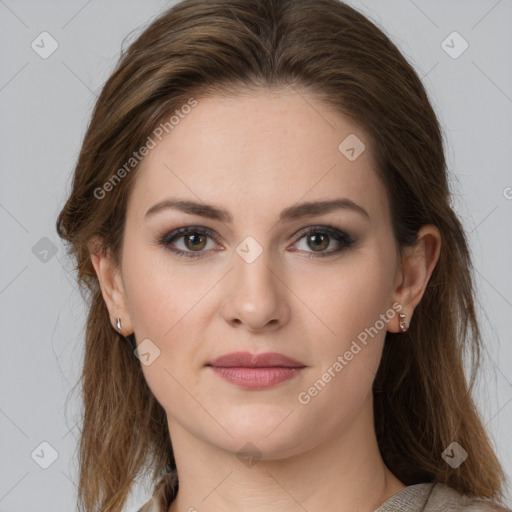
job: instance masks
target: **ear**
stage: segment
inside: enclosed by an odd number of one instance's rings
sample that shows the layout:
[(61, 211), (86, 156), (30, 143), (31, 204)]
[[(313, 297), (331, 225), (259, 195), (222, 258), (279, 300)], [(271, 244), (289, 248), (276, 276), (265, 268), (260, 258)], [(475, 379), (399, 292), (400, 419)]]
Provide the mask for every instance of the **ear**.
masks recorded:
[[(91, 260), (100, 284), (102, 295), (108, 309), (111, 323), (115, 330), (126, 336), (133, 333), (132, 323), (128, 311), (126, 294), (124, 288), (120, 269), (114, 260), (110, 250), (103, 250), (96, 238), (89, 246)], [(121, 319), (121, 331), (117, 330), (117, 318)]]
[[(438, 228), (433, 225), (425, 225), (418, 231), (417, 242), (414, 246), (407, 246), (402, 248), (402, 258), (395, 282), (394, 301), (401, 304), (402, 308), (399, 312), (405, 314), (405, 322), (408, 328), (414, 312), (414, 310), (422, 298), (430, 278), (439, 258), (441, 245), (441, 235)], [(388, 332), (401, 332), (399, 325), (400, 320), (398, 315), (388, 324)]]

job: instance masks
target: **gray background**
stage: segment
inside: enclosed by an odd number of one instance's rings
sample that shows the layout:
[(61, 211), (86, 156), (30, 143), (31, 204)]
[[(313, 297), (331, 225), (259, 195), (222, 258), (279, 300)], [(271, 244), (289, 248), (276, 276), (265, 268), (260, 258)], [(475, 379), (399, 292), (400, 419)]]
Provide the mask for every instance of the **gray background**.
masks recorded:
[[(53, 227), (69, 186), (70, 177), (97, 93), (115, 65), (123, 40), (131, 41), (152, 18), (172, 3), (160, 1), (53, 1), (39, 2), (0, 0), (0, 148), (1, 160), (0, 219), (2, 247), (0, 271), (0, 313), (4, 330), (0, 366), (0, 512), (67, 511), (75, 509), (78, 393), (70, 393), (79, 376), (85, 311), (69, 262)], [(512, 56), (512, 0), (452, 1), (351, 1), (390, 35), (423, 78), (448, 142), (447, 157), (454, 188), (454, 203), (467, 229), (474, 257), (481, 318), (485, 336), (487, 358), (476, 395), (484, 420), (508, 475), (512, 475), (512, 346), (510, 339), (512, 308), (512, 243), (511, 232), (512, 206)], [(58, 42), (58, 49), (44, 60), (30, 45), (45, 30)], [(452, 58), (441, 44), (455, 30), (470, 44), (458, 58)], [(131, 512), (150, 495), (151, 488), (140, 485), (126, 510)], [(448, 42), (454, 53), (462, 48), (461, 41)], [(40, 466), (52, 462), (52, 448), (58, 457), (46, 470)]]

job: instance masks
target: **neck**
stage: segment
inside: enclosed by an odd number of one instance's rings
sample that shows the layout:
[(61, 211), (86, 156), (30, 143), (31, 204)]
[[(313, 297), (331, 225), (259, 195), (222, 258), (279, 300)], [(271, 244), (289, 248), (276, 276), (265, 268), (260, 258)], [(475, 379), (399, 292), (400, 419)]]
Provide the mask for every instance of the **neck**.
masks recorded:
[(179, 478), (179, 490), (176, 498), (169, 508), (169, 512), (187, 511), (216, 512), (220, 510), (227, 512), (243, 510), (249, 512), (268, 512), (278, 510), (285, 512), (313, 512), (329, 510), (348, 511), (372, 512), (389, 497), (405, 487), (386, 467), (380, 455), (373, 427), (373, 414), (371, 398), (358, 418), (350, 425), (306, 451), (297, 450), (292, 456), (271, 460), (263, 455), (261, 459), (239, 459), (237, 454), (220, 448), (197, 438), (170, 419), (169, 426)]

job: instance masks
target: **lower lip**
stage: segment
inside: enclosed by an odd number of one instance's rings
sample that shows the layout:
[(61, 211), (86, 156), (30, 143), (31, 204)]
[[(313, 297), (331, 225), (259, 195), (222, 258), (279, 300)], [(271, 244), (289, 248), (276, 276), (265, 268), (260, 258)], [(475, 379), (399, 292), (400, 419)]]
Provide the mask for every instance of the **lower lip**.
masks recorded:
[(263, 389), (271, 387), (281, 382), (291, 379), (297, 375), (303, 367), (290, 368), (286, 367), (264, 367), (260, 368), (238, 367), (214, 367), (209, 367), (220, 377), (227, 381), (244, 388), (251, 389)]

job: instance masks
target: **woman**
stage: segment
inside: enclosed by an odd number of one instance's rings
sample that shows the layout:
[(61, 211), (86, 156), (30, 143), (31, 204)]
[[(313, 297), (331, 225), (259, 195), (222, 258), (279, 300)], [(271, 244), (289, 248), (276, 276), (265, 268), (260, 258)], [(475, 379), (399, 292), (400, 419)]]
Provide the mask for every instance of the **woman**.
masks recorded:
[(383, 32), (353, 8), (335, 0), (185, 0), (158, 17), (127, 50), (99, 96), (77, 164), (71, 193), (56, 224), (76, 260), (79, 282), (91, 291), (83, 375), (84, 418), (80, 449), (80, 510), (121, 511), (136, 478), (151, 467), (156, 489), (142, 511), (379, 510), (502, 510), (504, 475), (478, 414), (463, 372), (463, 353), (471, 348), (477, 369), (480, 338), (474, 305), (470, 257), (461, 224), (451, 208), (440, 126), (417, 74)]

